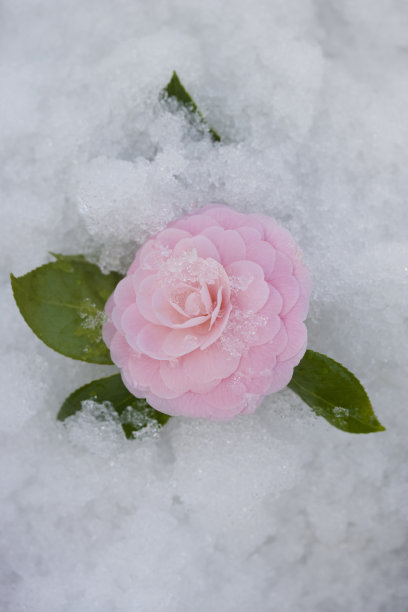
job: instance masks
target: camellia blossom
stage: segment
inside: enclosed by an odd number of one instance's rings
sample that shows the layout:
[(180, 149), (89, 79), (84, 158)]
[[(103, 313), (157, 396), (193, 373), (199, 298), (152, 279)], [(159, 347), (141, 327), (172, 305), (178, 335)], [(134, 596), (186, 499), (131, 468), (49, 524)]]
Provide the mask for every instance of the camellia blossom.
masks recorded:
[(290, 233), (268, 216), (256, 214), (244, 215), (224, 205), (208, 205), (195, 213), (178, 219), (151, 238), (138, 250), (134, 261), (106, 304), (108, 320), (103, 329), (103, 338), (110, 349), (112, 360), (120, 368), (124, 383), (134, 396), (146, 398), (149, 404), (163, 413), (222, 420), (253, 412), (265, 395), (278, 391), (287, 385), (306, 350), (307, 331), (303, 322), (307, 314), (311, 287), (309, 272), (302, 262), (301, 252)]

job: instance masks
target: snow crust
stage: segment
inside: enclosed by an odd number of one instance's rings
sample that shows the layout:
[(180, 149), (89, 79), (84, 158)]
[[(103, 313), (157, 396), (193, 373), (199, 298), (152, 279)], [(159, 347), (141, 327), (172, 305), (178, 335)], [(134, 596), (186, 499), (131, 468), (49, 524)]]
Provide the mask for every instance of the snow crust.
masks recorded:
[[(0, 28), (2, 96), (0, 102), (2, 219), (1, 305), (2, 339), (0, 446), (0, 609), (5, 612), (208, 612), (270, 612), (405, 612), (408, 604), (406, 438), (408, 231), (407, 14), (404, 1), (260, 0), (228, 2), (185, 0), (52, 1), (4, 0)], [(165, 428), (132, 442), (123, 438), (119, 424), (103, 408), (92, 405), (64, 425), (54, 419), (61, 403), (74, 388), (115, 369), (76, 363), (54, 353), (32, 335), (13, 304), (8, 273), (19, 275), (47, 261), (47, 251), (86, 253), (106, 269), (125, 270), (139, 244), (174, 218), (210, 202), (229, 203), (244, 212), (266, 212), (288, 228), (302, 247), (315, 282), (309, 321), (309, 346), (341, 361), (363, 381), (386, 433), (350, 437), (317, 418), (288, 390), (266, 399), (253, 415), (225, 423), (172, 419)], [(221, 147), (195, 135), (182, 112), (175, 114), (156, 99), (174, 68), (224, 142)]]

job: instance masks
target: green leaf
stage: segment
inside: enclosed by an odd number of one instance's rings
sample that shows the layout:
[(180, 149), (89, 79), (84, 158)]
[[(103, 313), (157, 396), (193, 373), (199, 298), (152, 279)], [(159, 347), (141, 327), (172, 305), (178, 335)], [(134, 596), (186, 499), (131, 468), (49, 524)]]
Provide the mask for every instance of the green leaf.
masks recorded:
[(158, 424), (162, 426), (169, 420), (170, 416), (159, 412), (154, 409), (143, 399), (139, 399), (133, 396), (123, 384), (120, 373), (97, 380), (85, 385), (74, 392), (65, 400), (57, 416), (58, 419), (62, 421), (71, 416), (82, 409), (82, 402), (88, 400), (92, 400), (99, 403), (109, 402), (109, 407), (115, 411), (119, 417), (126, 437), (130, 439), (134, 438), (134, 433), (152, 424)]
[(371, 433), (385, 430), (376, 417), (369, 399), (363, 387), (356, 377), (342, 365), (329, 357), (314, 351), (308, 350), (299, 365), (295, 368), (293, 377), (288, 386), (304, 400), (319, 416), (323, 416), (329, 423), (342, 430), (351, 433)]
[(203, 115), (190, 95), (182, 84), (175, 70), (170, 81), (163, 91), (170, 98), (174, 98), (178, 101), (180, 105), (187, 109), (191, 113), (197, 116), (201, 124), (205, 126), (214, 142), (220, 142), (221, 139), (218, 133), (212, 128), (208, 126)]
[(20, 277), (11, 276), (11, 282), (15, 300), (27, 324), (44, 343), (56, 351), (71, 358), (99, 364), (112, 364), (109, 351), (102, 339), (102, 326), (105, 320), (104, 305), (122, 277), (116, 271), (106, 275), (95, 265), (88, 262), (81, 256), (70, 256), (56, 255), (57, 261), (46, 264)]

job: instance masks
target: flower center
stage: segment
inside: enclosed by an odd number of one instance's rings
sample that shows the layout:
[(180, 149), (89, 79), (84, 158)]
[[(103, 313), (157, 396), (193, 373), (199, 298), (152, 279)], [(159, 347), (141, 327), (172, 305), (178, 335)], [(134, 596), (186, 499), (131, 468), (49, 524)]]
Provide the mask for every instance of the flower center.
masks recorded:
[(202, 317), (209, 318), (215, 310), (220, 311), (224, 295), (228, 291), (229, 298), (229, 283), (227, 275), (222, 265), (212, 258), (205, 258), (199, 257), (195, 249), (180, 256), (168, 258), (162, 265), (160, 271), (160, 281), (171, 305), (176, 311), (188, 318)]

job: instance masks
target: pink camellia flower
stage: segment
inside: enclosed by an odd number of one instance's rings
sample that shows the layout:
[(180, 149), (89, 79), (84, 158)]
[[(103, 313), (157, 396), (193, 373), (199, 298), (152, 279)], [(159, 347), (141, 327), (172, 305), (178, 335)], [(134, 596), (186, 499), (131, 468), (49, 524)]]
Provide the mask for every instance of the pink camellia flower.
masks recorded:
[(301, 261), (301, 252), (289, 232), (267, 216), (255, 214), (245, 215), (223, 205), (208, 205), (197, 212), (170, 223), (165, 229), (149, 239), (139, 250), (124, 279), (120, 281), (106, 305), (106, 312), (109, 318), (103, 329), (103, 337), (111, 352), (112, 360), (121, 370), (124, 383), (133, 395), (144, 398), (156, 409), (166, 414), (224, 420), (253, 412), (265, 395), (278, 391), (288, 384), (306, 349), (307, 331), (303, 322), (307, 315), (310, 292), (310, 279), (308, 271)]

